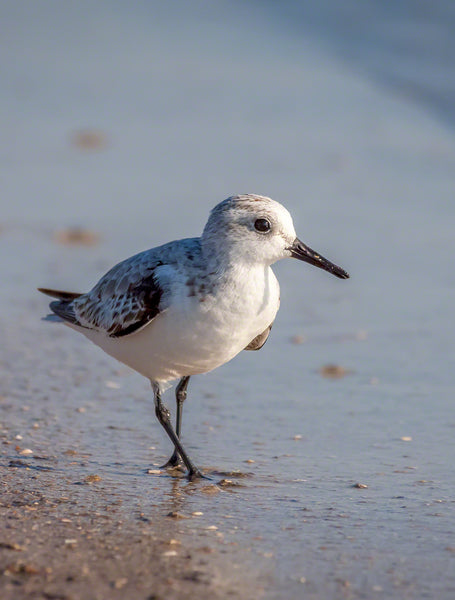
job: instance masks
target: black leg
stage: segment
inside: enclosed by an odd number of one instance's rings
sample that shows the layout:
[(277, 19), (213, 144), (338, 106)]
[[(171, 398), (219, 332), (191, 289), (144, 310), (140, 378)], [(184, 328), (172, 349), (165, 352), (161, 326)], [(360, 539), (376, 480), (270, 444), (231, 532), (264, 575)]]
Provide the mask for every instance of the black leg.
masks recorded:
[(187, 389), (190, 377), (191, 376), (183, 376), (179, 382), (176, 388), (176, 402), (177, 406), (176, 425), (176, 434), (180, 439), (181, 432), (182, 414), (183, 404), (187, 396)]
[[(187, 396), (187, 389), (190, 377), (191, 376), (183, 376), (180, 380), (176, 387), (176, 405), (177, 409), (176, 416), (176, 434), (179, 439), (181, 434), (182, 414), (183, 404)], [(171, 458), (161, 467), (164, 468), (171, 467), (175, 467), (179, 465), (180, 461), (180, 456), (175, 448)]]
[(190, 480), (198, 477), (203, 477), (199, 470), (197, 469), (188, 456), (185, 451), (171, 424), (170, 415), (169, 411), (162, 402), (158, 385), (153, 384), (156, 416), (168, 435), (174, 445), (176, 451), (181, 457), (188, 471), (188, 477)]

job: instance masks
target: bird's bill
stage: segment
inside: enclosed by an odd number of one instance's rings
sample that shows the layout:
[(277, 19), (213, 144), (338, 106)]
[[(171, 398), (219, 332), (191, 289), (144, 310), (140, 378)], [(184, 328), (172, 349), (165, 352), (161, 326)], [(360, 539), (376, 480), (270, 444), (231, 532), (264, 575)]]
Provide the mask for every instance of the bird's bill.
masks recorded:
[(349, 278), (349, 274), (341, 268), (320, 255), (306, 245), (300, 240), (297, 237), (289, 250), (292, 257), (302, 260), (329, 272), (341, 279), (345, 279)]

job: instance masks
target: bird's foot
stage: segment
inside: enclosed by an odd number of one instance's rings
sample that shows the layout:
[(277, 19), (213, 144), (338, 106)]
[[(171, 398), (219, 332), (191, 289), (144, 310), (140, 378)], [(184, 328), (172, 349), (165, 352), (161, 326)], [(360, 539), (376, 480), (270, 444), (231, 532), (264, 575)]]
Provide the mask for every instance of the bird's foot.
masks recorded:
[(203, 474), (200, 470), (194, 467), (195, 468), (191, 468), (188, 472), (187, 477), (189, 481), (194, 481), (198, 479), (212, 480), (212, 478), (208, 476)]
[(175, 450), (174, 452), (168, 461), (159, 468), (164, 469), (175, 469), (184, 470), (184, 468), (183, 464), (179, 455)]
[(195, 467), (193, 467), (187, 470), (184, 464), (181, 460), (174, 461), (172, 456), (165, 464), (160, 467), (160, 469), (165, 469), (172, 472), (181, 474), (187, 472), (187, 479), (190, 481), (194, 481), (198, 479), (202, 479), (211, 480), (212, 478), (208, 476), (203, 474), (200, 470)]
[(159, 467), (160, 469), (185, 471), (186, 469), (184, 465), (181, 461), (173, 462), (175, 461), (168, 460), (167, 462)]

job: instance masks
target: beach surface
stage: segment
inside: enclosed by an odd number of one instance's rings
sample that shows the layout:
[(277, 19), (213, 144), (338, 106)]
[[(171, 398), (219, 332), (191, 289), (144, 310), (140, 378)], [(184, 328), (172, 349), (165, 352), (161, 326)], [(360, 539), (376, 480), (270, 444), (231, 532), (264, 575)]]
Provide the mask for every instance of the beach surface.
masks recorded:
[[(190, 598), (421, 599), (453, 600), (455, 592), (455, 547), (454, 276), (455, 158), (454, 79), (454, 11), (450, 2), (399, 2), (388, 8), (381, 2), (320, 2), (302, 12), (297, 2), (284, 2), (278, 14), (272, 3), (139, 2), (56, 3), (49, 0), (32, 5), (1, 0), (0, 177), (3, 185), (0, 200), (0, 422), (2, 489), (0, 500), (0, 595), (3, 600), (133, 598), (147, 600)], [(244, 352), (219, 370), (191, 380), (183, 420), (183, 440), (192, 459), (212, 479), (193, 482), (159, 469), (173, 449), (155, 418), (149, 383), (64, 326), (40, 320), (47, 312), (47, 299), (35, 290), (39, 286), (85, 292), (118, 260), (173, 239), (199, 235), (213, 205), (233, 193), (268, 194), (291, 211), (299, 238), (352, 274), (347, 282), (296, 261), (283, 261), (274, 267), (281, 285), (281, 308), (266, 346), (259, 352)], [(174, 411), (173, 391), (167, 391), (164, 402)]]

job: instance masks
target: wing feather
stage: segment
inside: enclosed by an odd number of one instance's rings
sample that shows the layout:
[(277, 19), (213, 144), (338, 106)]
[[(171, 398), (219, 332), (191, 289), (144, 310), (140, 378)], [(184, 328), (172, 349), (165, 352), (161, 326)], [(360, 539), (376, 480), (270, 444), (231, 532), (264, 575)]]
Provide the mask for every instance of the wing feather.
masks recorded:
[(257, 336), (246, 346), (244, 350), (250, 350), (255, 351), (261, 349), (267, 340), (271, 330), (273, 323), (268, 326), (266, 330)]
[(142, 269), (140, 264), (130, 261), (128, 265), (122, 263), (107, 273), (89, 293), (73, 302), (74, 310), (77, 319), (82, 326), (105, 331), (110, 337), (121, 337), (134, 333), (149, 323), (160, 311), (160, 302), (163, 291), (157, 280), (156, 269), (163, 264), (157, 260), (152, 266)]
[(200, 242), (196, 237), (170, 243), (142, 252), (119, 263), (106, 273), (89, 293), (78, 295), (73, 293), (44, 289), (40, 290), (59, 299), (50, 304), (51, 310), (62, 319), (77, 326), (102, 332), (111, 337), (123, 337), (138, 331), (144, 327), (166, 308), (171, 292), (170, 283), (180, 271), (183, 265), (195, 266), (200, 256)]

